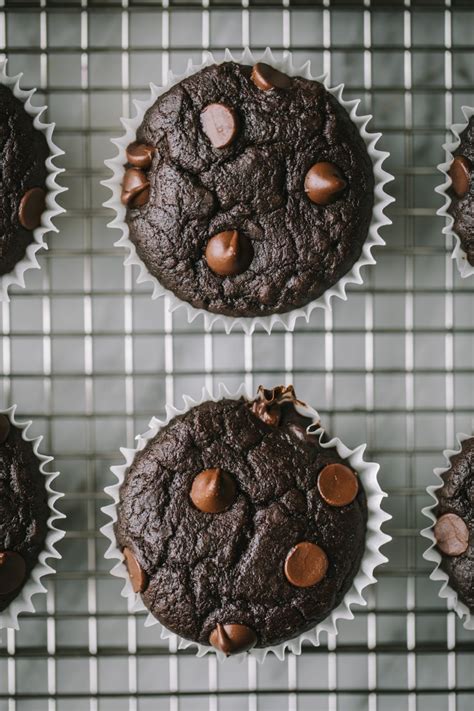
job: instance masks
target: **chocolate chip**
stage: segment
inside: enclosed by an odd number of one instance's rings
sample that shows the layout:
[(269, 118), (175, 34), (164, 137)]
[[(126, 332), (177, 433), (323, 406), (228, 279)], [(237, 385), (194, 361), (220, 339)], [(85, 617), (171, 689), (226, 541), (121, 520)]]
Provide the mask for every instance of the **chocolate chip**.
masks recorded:
[(265, 423), (272, 426), (278, 426), (281, 415), (281, 411), (278, 403), (273, 403), (269, 404), (262, 400), (255, 400), (252, 404), (251, 411)]
[(42, 188), (36, 187), (27, 191), (20, 201), (19, 210), (19, 222), (27, 231), (32, 231), (40, 226), (42, 215), (45, 209), (46, 193)]
[(280, 71), (265, 63), (258, 63), (253, 66), (251, 75), (251, 79), (255, 85), (263, 91), (267, 91), (275, 88), (282, 89), (286, 89), (290, 88), (292, 81), (290, 77)]
[(444, 555), (453, 556), (458, 556), (462, 554), (467, 550), (469, 542), (469, 531), (467, 525), (461, 517), (453, 513), (447, 513), (439, 517), (434, 527), (434, 534), (438, 547)]
[(342, 173), (336, 165), (328, 162), (320, 162), (313, 165), (306, 174), (304, 185), (305, 192), (310, 200), (319, 205), (327, 205), (333, 203), (339, 198), (346, 187), (347, 183)]
[(0, 414), (0, 444), (3, 444), (6, 440), (9, 434), (10, 430), (10, 421), (6, 415)]
[(452, 181), (452, 188), (458, 198), (463, 198), (468, 193), (470, 184), (471, 163), (467, 158), (461, 155), (458, 155), (454, 157), (449, 170), (449, 175)]
[[(267, 389), (262, 386), (258, 388), (257, 398), (250, 404), (251, 411), (265, 423), (274, 426), (279, 426), (283, 414), (286, 414), (285, 422), (289, 422), (292, 418), (293, 412), (296, 412), (294, 408), (297, 401), (293, 385), (287, 386), (277, 386), (271, 389)], [(289, 407), (293, 411), (289, 417), (287, 412), (283, 411)], [(305, 418), (296, 417), (299, 420), (305, 420)]]
[(242, 624), (225, 624), (217, 623), (216, 627), (211, 633), (209, 639), (210, 644), (220, 651), (224, 652), (228, 656), (249, 650), (257, 643), (257, 636), (254, 630), (247, 626)]
[(357, 495), (359, 486), (357, 477), (351, 469), (346, 466), (339, 463), (335, 463), (325, 466), (319, 474), (317, 484), (320, 495), (329, 505), (336, 507), (345, 506), (353, 502)]
[(237, 490), (235, 480), (229, 473), (218, 468), (211, 468), (203, 471), (196, 476), (193, 481), (190, 494), (191, 499), (196, 508), (203, 512), (212, 513), (219, 513), (224, 511), (230, 507), (235, 499)]
[(125, 562), (134, 593), (140, 593), (144, 592), (148, 584), (148, 576), (141, 566), (132, 552), (129, 548), (125, 547), (123, 551)]
[(200, 116), (202, 128), (212, 144), (215, 148), (223, 148), (229, 145), (235, 138), (238, 128), (238, 120), (234, 109), (223, 104), (215, 103), (209, 105), (202, 111)]
[(15, 552), (9, 551), (0, 551), (0, 595), (6, 595), (12, 593), (21, 586), (25, 578), (26, 572), (26, 566), (25, 561), (21, 555)]
[(125, 173), (122, 185), (122, 196), (121, 194), (122, 203), (130, 207), (136, 207), (144, 205), (149, 200), (150, 186), (145, 174), (141, 170), (134, 168), (130, 168), (125, 171)]
[(128, 163), (136, 168), (147, 169), (151, 166), (156, 147), (137, 142), (133, 142), (127, 147), (126, 154)]
[(299, 543), (290, 550), (287, 556), (284, 567), (284, 572), (286, 577), (291, 584), (297, 587), (309, 587), (314, 585), (321, 581), (326, 574), (328, 567), (328, 560), (325, 552), (318, 545), (305, 541)]
[(209, 267), (212, 271), (220, 276), (231, 276), (239, 274), (246, 271), (253, 258), (253, 250), (252, 245), (249, 239), (235, 230), (228, 230), (217, 234), (212, 237), (207, 244), (205, 252), (206, 261)]
[(281, 413), (280, 403), (279, 401), (280, 389), (284, 390), (284, 386), (278, 386), (272, 389), (269, 389), (259, 386), (256, 399), (252, 402), (251, 411), (267, 424), (273, 426), (278, 426), (280, 421)]

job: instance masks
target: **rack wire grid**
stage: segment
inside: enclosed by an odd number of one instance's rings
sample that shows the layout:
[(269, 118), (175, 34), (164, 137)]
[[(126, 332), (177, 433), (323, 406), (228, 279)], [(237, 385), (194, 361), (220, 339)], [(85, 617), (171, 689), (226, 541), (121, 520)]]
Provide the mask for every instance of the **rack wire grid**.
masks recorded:
[[(441, 181), (435, 167), (443, 157), (442, 144), (463, 103), (474, 103), (473, 3), (439, 2), (243, 2), (53, 1), (0, 1), (0, 52), (9, 55), (9, 73), (25, 72), (24, 85), (36, 86), (57, 126), (55, 136), (65, 151), (63, 183), (70, 189), (61, 199), (67, 211), (41, 260), (42, 270), (27, 273), (27, 289), (14, 292), (10, 303), (2, 305), (2, 394), (4, 403), (18, 402), (20, 414), (33, 417), (35, 434), (46, 433), (44, 450), (55, 454), (67, 530), (57, 574), (48, 579), (46, 596), (36, 598), (37, 614), (22, 616), (20, 631), (3, 632), (0, 647), (0, 711), (183, 711), (276, 710), (473, 711), (474, 640), (440, 598), (421, 554), (427, 543), (419, 535), (433, 466), (442, 465), (442, 449), (454, 445), (456, 431), (471, 431), (474, 394), (474, 282), (460, 279), (451, 258), (451, 239), (444, 240), (434, 187)], [(329, 72), (332, 83), (345, 82), (348, 97), (361, 97), (364, 108), (376, 116), (372, 126), (383, 131), (383, 147), (392, 153), (387, 167), (397, 178), (389, 188), (398, 201), (389, 211), (394, 224), (383, 233), (388, 245), (377, 252), (378, 265), (364, 270), (365, 285), (351, 289), (348, 302), (336, 302), (332, 315), (314, 311), (309, 324), (298, 322), (295, 333), (204, 333), (201, 323), (187, 324), (181, 311), (170, 316), (163, 301), (152, 302), (148, 288), (137, 286), (132, 268), (123, 266), (124, 253), (112, 247), (118, 234), (106, 228), (112, 214), (101, 206), (110, 195), (99, 183), (107, 174), (103, 161), (115, 152), (108, 139), (120, 133), (119, 116), (130, 114), (132, 98), (146, 98), (148, 81), (166, 81), (168, 70), (182, 71), (189, 57), (198, 62), (207, 48), (221, 58), (225, 46), (237, 50), (247, 44), (258, 52), (270, 44), (278, 54), (291, 50), (297, 60), (311, 59), (314, 72)], [(159, 639), (157, 628), (144, 628), (144, 616), (131, 614), (103, 557), (107, 542), (99, 534), (110, 464), (120, 462), (119, 445), (132, 445), (135, 434), (145, 430), (150, 416), (163, 414), (165, 401), (180, 403), (183, 392), (192, 396), (222, 380), (231, 388), (244, 380), (249, 388), (293, 381), (298, 394), (320, 410), (325, 426), (351, 446), (368, 441), (369, 455), (381, 463), (381, 484), (390, 493), (385, 505), (394, 518), (385, 528), (394, 538), (385, 550), (391, 561), (377, 572), (378, 584), (367, 593), (368, 606), (357, 610), (355, 620), (341, 623), (339, 635), (282, 662), (276, 660), (217, 663), (213, 654), (201, 659)]]

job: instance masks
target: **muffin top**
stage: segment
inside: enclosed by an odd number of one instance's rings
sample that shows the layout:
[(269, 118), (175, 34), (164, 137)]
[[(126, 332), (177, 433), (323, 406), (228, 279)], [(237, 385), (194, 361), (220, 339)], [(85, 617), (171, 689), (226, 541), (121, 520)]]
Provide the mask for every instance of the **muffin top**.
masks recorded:
[(47, 532), (47, 523), (49, 512), (44, 477), (39, 468), (39, 462), (33, 451), (32, 443), (24, 440), (20, 429), (13, 426), (5, 415), (0, 415), (0, 611), (5, 609), (17, 595), (37, 562), (39, 554), (43, 548)]
[(252, 67), (228, 62), (207, 67), (175, 85), (158, 99), (147, 112), (127, 155), (128, 161), (123, 183), (122, 201), (127, 205), (127, 222), (140, 259), (161, 284), (183, 300), (211, 312), (238, 317), (287, 312), (317, 298), (338, 281), (359, 259), (370, 225), (374, 196), (373, 166), (363, 140), (346, 111), (321, 83), (298, 77), (291, 78), (261, 63)]
[(448, 574), (451, 587), (458, 593), (459, 599), (473, 612), (474, 610), (474, 446), (474, 437), (464, 441), (460, 452), (451, 458), (449, 470), (441, 475), (445, 485), (436, 492), (438, 497), (437, 516), (434, 533), (438, 548), (442, 556), (441, 568)]
[(472, 181), (474, 161), (474, 116), (469, 119), (469, 124), (460, 136), (461, 141), (454, 153), (454, 157), (449, 170), (449, 174), (452, 180), (452, 185), (449, 192), (452, 200), (449, 211), (454, 220), (454, 230), (460, 239), (462, 248), (466, 254), (468, 262), (474, 266), (474, 179)]
[(298, 414), (293, 387), (261, 388), (255, 401), (225, 399), (202, 404), (175, 418), (137, 453), (121, 488), (115, 532), (134, 587), (152, 614), (172, 632), (205, 645), (211, 644), (227, 654), (242, 652), (253, 646), (264, 647), (286, 641), (315, 626), (341, 602), (359, 568), (364, 549), (367, 514), (366, 496), (359, 478), (333, 448), (325, 449), (319, 443), (319, 437), (305, 432), (311, 420)]
[(46, 161), (49, 155), (49, 148), (44, 134), (34, 128), (32, 117), (26, 112), (22, 103), (16, 98), (8, 87), (0, 84), (0, 275), (8, 273), (24, 257), (27, 246), (33, 241), (33, 230), (41, 224), (41, 216), (45, 207), (45, 186), (47, 175)]

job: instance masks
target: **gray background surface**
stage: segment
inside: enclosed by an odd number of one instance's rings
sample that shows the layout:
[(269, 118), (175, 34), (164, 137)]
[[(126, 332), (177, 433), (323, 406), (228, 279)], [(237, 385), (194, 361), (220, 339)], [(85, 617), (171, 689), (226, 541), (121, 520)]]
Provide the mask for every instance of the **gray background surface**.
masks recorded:
[[(68, 525), (57, 575), (48, 580), (48, 595), (37, 598), (38, 615), (23, 617), (20, 633), (3, 633), (0, 645), (0, 711), (238, 710), (467, 711), (473, 708), (474, 640), (437, 596), (438, 586), (429, 580), (419, 531), (433, 466), (442, 465), (442, 449), (454, 445), (455, 431), (472, 431), (474, 388), (474, 282), (460, 279), (450, 258), (452, 244), (441, 236), (442, 220), (434, 215), (441, 199), (432, 191), (441, 179), (434, 166), (441, 161), (447, 125), (461, 118), (460, 105), (474, 103), (473, 3), (380, 3), (236, 2), (61, 2), (0, 2), (0, 49), (10, 57), (10, 73), (25, 71), (24, 86), (39, 86), (38, 102), (48, 102), (58, 144), (65, 150), (63, 183), (70, 191), (61, 198), (69, 213), (56, 221), (61, 234), (49, 238), (50, 251), (40, 257), (42, 271), (27, 273), (27, 286), (1, 307), (1, 403), (18, 402), (20, 414), (34, 418), (34, 433), (47, 435), (43, 449), (55, 455)], [(299, 322), (294, 334), (225, 335), (218, 329), (205, 336), (200, 321), (188, 326), (182, 313), (169, 316), (162, 301), (152, 302), (112, 243), (120, 236), (105, 227), (112, 214), (100, 206), (110, 195), (98, 182), (108, 175), (102, 162), (115, 152), (108, 139), (120, 133), (119, 116), (129, 114), (131, 98), (147, 97), (147, 81), (160, 82), (169, 68), (182, 72), (188, 57), (198, 62), (207, 46), (220, 57), (225, 46), (237, 49), (246, 43), (257, 51), (270, 44), (278, 53), (291, 48), (297, 60), (311, 59), (314, 73), (329, 71), (333, 83), (346, 82), (347, 97), (361, 97), (365, 108), (376, 117), (371, 127), (385, 132), (381, 146), (393, 154), (386, 166), (397, 178), (388, 188), (398, 201), (389, 210), (394, 225), (383, 230), (388, 246), (377, 251), (378, 266), (364, 270), (365, 285), (350, 290), (348, 303), (336, 302), (332, 316), (314, 312), (309, 325)], [(339, 636), (286, 661), (217, 665), (213, 656), (200, 660), (157, 640), (157, 628), (143, 629), (144, 616), (129, 615), (117, 581), (109, 576), (101, 534), (103, 486), (112, 481), (108, 465), (120, 462), (119, 447), (131, 443), (153, 414), (162, 415), (166, 398), (179, 404), (183, 393), (198, 396), (201, 386), (223, 381), (231, 388), (244, 380), (250, 388), (292, 381), (299, 395), (320, 410), (325, 426), (351, 446), (367, 440), (370, 455), (381, 463), (381, 485), (390, 493), (385, 505), (394, 518), (387, 527), (394, 541), (384, 549), (391, 562), (378, 572), (379, 582), (368, 594), (369, 605), (340, 627)]]

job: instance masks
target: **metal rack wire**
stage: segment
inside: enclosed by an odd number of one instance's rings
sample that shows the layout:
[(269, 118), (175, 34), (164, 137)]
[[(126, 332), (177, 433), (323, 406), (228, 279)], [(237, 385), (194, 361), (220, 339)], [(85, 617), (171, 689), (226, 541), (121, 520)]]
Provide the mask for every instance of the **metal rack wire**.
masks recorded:
[[(0, 0), (0, 52), (9, 55), (11, 72), (24, 71), (26, 83), (38, 87), (57, 125), (56, 140), (65, 150), (66, 215), (57, 222), (62, 232), (49, 238), (50, 250), (41, 257), (42, 271), (28, 273), (27, 287), (2, 306), (2, 400), (18, 403), (20, 413), (35, 418), (35, 433), (47, 432), (44, 448), (54, 453), (60, 471), (68, 526), (60, 564), (36, 615), (24, 616), (20, 631), (3, 634), (0, 644), (0, 711), (211, 710), (249, 709), (411, 711), (469, 711), (473, 702), (474, 641), (439, 598), (421, 556), (424, 544), (418, 533), (432, 467), (441, 463), (441, 449), (454, 443), (455, 431), (471, 429), (474, 397), (474, 318), (472, 282), (461, 281), (450, 258), (451, 243), (443, 244), (434, 186), (440, 181), (434, 167), (440, 160), (447, 126), (460, 116), (461, 103), (474, 103), (473, 2), (431, 2), (240, 1), (52, 0)], [(292, 334), (204, 334), (201, 324), (189, 326), (180, 313), (170, 316), (164, 303), (153, 303), (117, 250), (102, 202), (108, 196), (98, 183), (106, 174), (102, 161), (113, 152), (108, 139), (119, 132), (118, 117), (129, 113), (131, 99), (147, 95), (147, 82), (165, 80), (169, 68), (180, 72), (189, 56), (198, 61), (206, 48), (220, 56), (225, 46), (235, 49), (248, 44), (257, 51), (267, 46), (313, 62), (314, 71), (328, 71), (333, 82), (345, 81), (348, 95), (360, 98), (384, 136), (384, 147), (392, 152), (389, 169), (397, 176), (391, 190), (398, 200), (390, 212), (394, 223), (384, 234), (389, 245), (377, 254), (378, 266), (365, 271), (365, 286), (351, 290), (348, 302), (336, 304), (332, 317), (316, 313)], [(142, 616), (131, 615), (120, 595), (120, 583), (110, 577), (103, 556), (105, 543), (101, 537), (103, 486), (110, 481), (108, 466), (119, 459), (118, 449), (145, 428), (150, 415), (162, 413), (164, 404), (222, 380), (232, 387), (244, 379), (249, 387), (293, 381), (298, 393), (318, 408), (327, 427), (352, 446), (364, 440), (382, 466), (381, 482), (390, 495), (386, 505), (395, 518), (387, 528), (395, 540), (385, 550), (390, 557), (369, 597), (369, 604), (320, 648), (305, 647), (302, 655), (277, 662), (218, 665), (213, 657), (198, 659), (157, 639), (156, 628), (144, 629)]]

